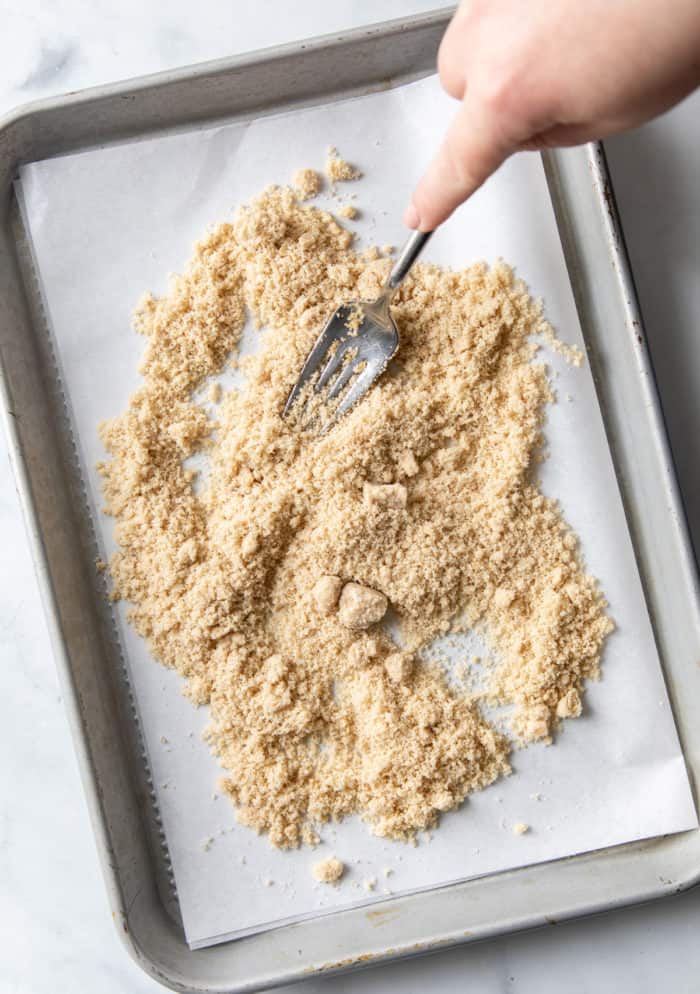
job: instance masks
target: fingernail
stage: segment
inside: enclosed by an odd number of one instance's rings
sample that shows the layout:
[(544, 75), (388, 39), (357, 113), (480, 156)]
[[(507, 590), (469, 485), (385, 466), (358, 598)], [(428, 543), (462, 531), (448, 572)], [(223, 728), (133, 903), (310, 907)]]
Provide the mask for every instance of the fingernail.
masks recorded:
[(417, 210), (412, 201), (407, 208), (404, 215), (404, 222), (407, 227), (413, 229), (417, 229), (420, 224), (420, 218)]

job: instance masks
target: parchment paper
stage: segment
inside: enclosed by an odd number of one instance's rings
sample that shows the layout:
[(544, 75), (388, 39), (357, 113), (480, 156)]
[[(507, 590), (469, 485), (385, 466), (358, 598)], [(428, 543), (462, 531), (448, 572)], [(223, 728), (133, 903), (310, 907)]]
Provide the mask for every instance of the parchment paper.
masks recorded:
[[(194, 947), (353, 904), (384, 900), (388, 889), (397, 894), (646, 837), (692, 829), (697, 823), (589, 368), (573, 369), (551, 356), (559, 402), (550, 408), (547, 434), (551, 455), (541, 474), (546, 492), (560, 499), (567, 519), (580, 536), (588, 569), (600, 579), (618, 627), (606, 646), (603, 681), (588, 688), (583, 718), (567, 722), (554, 747), (534, 746), (513, 756), (515, 775), (470, 798), (459, 811), (445, 815), (438, 831), (415, 848), (374, 838), (358, 819), (323, 830), (323, 844), (315, 851), (280, 852), (236, 822), (228, 800), (214, 796), (220, 769), (199, 737), (208, 717), (180, 695), (181, 679), (152, 662), (145, 646), (125, 621), (125, 605), (117, 607), (118, 623), (139, 708), (173, 866), (188, 943)], [(139, 381), (135, 368), (144, 342), (130, 330), (130, 314), (142, 291), (164, 292), (168, 271), (180, 271), (207, 225), (229, 218), (234, 205), (258, 193), (266, 184), (287, 182), (296, 167), (322, 167), (329, 143), (367, 173), (360, 182), (339, 187), (342, 198), (358, 195), (360, 244), (399, 244), (405, 235), (400, 220), (408, 195), (455, 109), (434, 77), (399, 89), (280, 116), (84, 153), (28, 165), (21, 170), (21, 191), (80, 456), (104, 557), (113, 552), (112, 521), (96, 513), (101, 503), (94, 463), (104, 456), (96, 435), (96, 422), (122, 412)], [(547, 315), (566, 341), (583, 344), (540, 159), (535, 154), (516, 156), (434, 236), (425, 257), (458, 268), (479, 259), (506, 258), (545, 302)], [(350, 867), (341, 887), (333, 888), (313, 882), (311, 864), (333, 853)], [(522, 820), (531, 831), (516, 837), (512, 825)], [(373, 877), (378, 881), (370, 892), (362, 884)]]

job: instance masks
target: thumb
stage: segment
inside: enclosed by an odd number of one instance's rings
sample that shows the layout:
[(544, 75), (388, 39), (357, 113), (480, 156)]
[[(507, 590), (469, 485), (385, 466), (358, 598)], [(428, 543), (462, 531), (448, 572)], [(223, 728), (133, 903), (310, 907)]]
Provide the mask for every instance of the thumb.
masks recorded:
[(430, 232), (448, 218), (457, 207), (475, 192), (515, 148), (511, 143), (506, 141), (493, 113), (482, 103), (470, 98), (468, 92), (453, 120), (437, 153), (416, 188), (404, 216), (404, 222), (408, 227)]

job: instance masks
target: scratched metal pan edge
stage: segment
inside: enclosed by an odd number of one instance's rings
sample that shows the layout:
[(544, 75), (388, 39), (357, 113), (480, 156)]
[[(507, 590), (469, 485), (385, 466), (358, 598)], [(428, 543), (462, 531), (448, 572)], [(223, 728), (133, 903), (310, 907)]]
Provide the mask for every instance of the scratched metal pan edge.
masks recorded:
[[(382, 928), (362, 909), (348, 910), (202, 950), (190, 951), (184, 940), (127, 692), (115, 675), (114, 646), (92, 566), (94, 550), (58, 383), (42, 324), (41, 301), (22, 256), (20, 219), (11, 186), (20, 163), (77, 149), (333, 99), (390, 85), (431, 72), (449, 12), (443, 11), (43, 101), (20, 110), (0, 121), (0, 399), (14, 473), (110, 902), (118, 932), (131, 955), (154, 978), (176, 990), (203, 992), (257, 991), (322, 972), (334, 972), (611, 909), (681, 890), (700, 880), (700, 835), (697, 831), (635, 843), (485, 877), (385, 902)], [(674, 712), (696, 797), (700, 768), (700, 618), (698, 580), (627, 259), (602, 150), (591, 147), (545, 155), (545, 167)]]

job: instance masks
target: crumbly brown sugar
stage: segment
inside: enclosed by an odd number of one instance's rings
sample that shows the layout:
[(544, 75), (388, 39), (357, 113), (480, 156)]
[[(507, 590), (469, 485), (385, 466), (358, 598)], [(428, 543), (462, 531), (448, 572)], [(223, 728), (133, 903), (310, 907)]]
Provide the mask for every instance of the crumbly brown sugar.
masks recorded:
[[(360, 178), (362, 174), (357, 168), (340, 157), (335, 147), (331, 146), (328, 150), (325, 167), (325, 172), (326, 176), (331, 183), (352, 181)], [(351, 216), (346, 214), (347, 217)]]
[(299, 198), (303, 200), (311, 199), (317, 196), (320, 191), (322, 183), (322, 179), (318, 172), (310, 168), (303, 168), (295, 172), (292, 177), (292, 185)]
[[(597, 582), (586, 574), (577, 544), (556, 503), (540, 493), (532, 471), (541, 457), (544, 408), (552, 398), (545, 366), (536, 361), (532, 333), (547, 332), (539, 307), (505, 264), (455, 271), (419, 264), (399, 290), (392, 307), (403, 342), (395, 367), (333, 431), (318, 438), (279, 418), (286, 396), (320, 327), (339, 301), (376, 296), (392, 261), (352, 247), (352, 236), (327, 212), (302, 205), (292, 189), (271, 188), (197, 244), (192, 260), (161, 299), (144, 298), (134, 320), (147, 342), (141, 369), (144, 380), (125, 413), (100, 427), (110, 459), (101, 466), (107, 511), (114, 516), (119, 550), (110, 563), (114, 597), (131, 601), (130, 618), (159, 661), (186, 676), (186, 692), (196, 704), (210, 704), (208, 742), (224, 768), (223, 788), (237, 807), (238, 818), (283, 848), (317, 840), (318, 825), (359, 812), (378, 835), (404, 840), (437, 824), (440, 815), (509, 771), (510, 740), (481, 712), (483, 702), (509, 703), (512, 741), (548, 740), (562, 718), (579, 714), (585, 679), (597, 676), (602, 645), (611, 627)], [(496, 658), (481, 696), (451, 685), (441, 667), (420, 655), (435, 636), (476, 625)], [(192, 393), (231, 359), (248, 313), (259, 329), (259, 352), (239, 360), (247, 383), (224, 394), (213, 422)], [(383, 596), (402, 630), (400, 647), (377, 622), (365, 628), (344, 624), (340, 603), (349, 583)], [(212, 473), (198, 490), (184, 460), (197, 451), (208, 452)]]
[(317, 881), (324, 883), (337, 883), (343, 875), (345, 870), (345, 866), (343, 862), (335, 857), (330, 857), (316, 863), (312, 867), (312, 874)]

